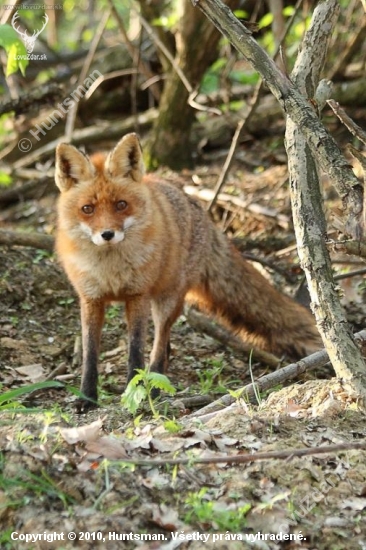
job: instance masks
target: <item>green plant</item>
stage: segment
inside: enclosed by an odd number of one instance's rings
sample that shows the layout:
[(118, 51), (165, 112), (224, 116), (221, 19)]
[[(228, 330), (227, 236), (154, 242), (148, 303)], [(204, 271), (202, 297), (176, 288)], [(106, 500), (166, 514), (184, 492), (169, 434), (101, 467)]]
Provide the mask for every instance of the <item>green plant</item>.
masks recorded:
[(50, 258), (52, 255), (52, 253), (48, 251), (39, 249), (36, 249), (34, 259), (33, 257), (33, 262), (34, 264), (38, 264), (42, 262), (42, 260)]
[(0, 186), (6, 187), (10, 185), (12, 183), (13, 179), (9, 174), (5, 172), (0, 170)]
[(58, 303), (60, 306), (65, 306), (67, 308), (75, 302), (75, 299), (72, 297), (69, 298), (61, 299), (58, 301)]
[(206, 524), (211, 524), (214, 528), (231, 532), (240, 532), (245, 524), (245, 517), (251, 507), (250, 503), (243, 506), (236, 506), (232, 508), (225, 506), (225, 509), (221, 509), (218, 504), (211, 500), (206, 495), (208, 491), (204, 486), (196, 493), (190, 493), (185, 501), (186, 507), (190, 508), (187, 512), (184, 518), (185, 523), (189, 523), (196, 522)]
[(0, 488), (7, 496), (8, 500), (6, 504), (7, 507), (17, 508), (25, 504), (30, 501), (29, 495), (42, 499), (46, 496), (52, 499), (59, 499), (66, 510), (70, 504), (74, 503), (74, 498), (62, 491), (54, 480), (49, 476), (45, 470), (41, 470), (39, 475), (33, 473), (27, 470), (19, 471), (19, 475), (15, 477), (9, 477), (1, 473), (0, 476)]
[(15, 542), (11, 540), (11, 534), (13, 533), (13, 529), (12, 527), (0, 533), (0, 547), (4, 549), (5, 550), (11, 550), (16, 547), (15, 546)]
[(182, 424), (181, 424), (175, 420), (169, 419), (164, 422), (164, 427), (168, 432), (173, 433), (178, 433), (182, 428)]
[(147, 400), (154, 418), (158, 418), (159, 414), (155, 409), (153, 396), (154, 390), (161, 390), (170, 394), (171, 396), (175, 394), (176, 390), (170, 383), (168, 377), (159, 373), (148, 371), (150, 370), (139, 369), (134, 377), (128, 385), (121, 399), (122, 404), (131, 414), (135, 414), (142, 401)]
[(6, 75), (7, 77), (14, 73), (15, 73), (19, 68), (24, 77), (25, 73), (25, 70), (29, 62), (27, 58), (27, 51), (22, 41), (18, 37), (14, 29), (10, 25), (4, 24), (6, 25), (0, 25), (0, 47), (4, 48), (8, 57), (7, 62)]
[(105, 317), (107, 321), (110, 320), (112, 320), (121, 316), (121, 306), (117, 304), (113, 304), (115, 305), (111, 305), (106, 312), (106, 313)]
[(197, 375), (199, 379), (200, 389), (200, 394), (206, 394), (210, 392), (214, 389), (218, 393), (225, 393), (226, 389), (221, 381), (221, 374), (224, 367), (223, 360), (222, 358), (218, 359), (210, 359), (209, 362), (204, 362), (204, 364), (211, 365), (197, 371)]

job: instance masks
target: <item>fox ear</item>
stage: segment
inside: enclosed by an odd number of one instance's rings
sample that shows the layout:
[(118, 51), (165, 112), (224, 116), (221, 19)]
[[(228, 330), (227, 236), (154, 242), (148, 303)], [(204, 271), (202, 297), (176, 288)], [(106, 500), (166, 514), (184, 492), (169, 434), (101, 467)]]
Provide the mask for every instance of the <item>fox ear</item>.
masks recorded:
[(138, 182), (141, 180), (144, 173), (144, 167), (141, 148), (137, 135), (134, 133), (129, 133), (121, 139), (113, 150), (108, 156), (105, 164), (106, 168), (112, 177), (125, 177), (130, 176), (134, 180)]
[(66, 191), (76, 183), (81, 180), (86, 180), (92, 178), (95, 174), (95, 169), (89, 158), (73, 146), (68, 144), (58, 144), (56, 151), (55, 180), (57, 185), (61, 191)]

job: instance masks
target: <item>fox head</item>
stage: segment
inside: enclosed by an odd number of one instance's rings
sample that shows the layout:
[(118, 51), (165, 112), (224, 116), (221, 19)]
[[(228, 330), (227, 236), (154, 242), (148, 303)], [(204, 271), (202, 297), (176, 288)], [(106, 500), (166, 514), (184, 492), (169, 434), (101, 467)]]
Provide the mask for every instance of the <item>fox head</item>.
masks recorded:
[(74, 239), (88, 240), (98, 246), (112, 246), (124, 240), (126, 232), (138, 222), (141, 210), (148, 210), (148, 193), (147, 186), (142, 182), (144, 171), (141, 148), (136, 134), (131, 133), (123, 137), (108, 156), (99, 154), (89, 157), (70, 144), (59, 144), (56, 151), (55, 181), (61, 192), (59, 203), (59, 226), (67, 230)]

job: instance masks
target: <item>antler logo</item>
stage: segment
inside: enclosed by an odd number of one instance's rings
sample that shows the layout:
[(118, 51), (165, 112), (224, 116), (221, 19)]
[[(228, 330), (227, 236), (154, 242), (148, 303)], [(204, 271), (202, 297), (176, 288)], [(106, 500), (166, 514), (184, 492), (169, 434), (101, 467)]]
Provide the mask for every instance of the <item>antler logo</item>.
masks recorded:
[(28, 35), (26, 30), (22, 31), (17, 25), (17, 21), (19, 17), (18, 11), (16, 11), (12, 19), (11, 23), (16, 32), (19, 33), (23, 40), (28, 54), (32, 54), (35, 44), (37, 38), (44, 29), (48, 22), (49, 18), (47, 14), (44, 14), (44, 23), (41, 29), (37, 31), (35, 30), (32, 36)]

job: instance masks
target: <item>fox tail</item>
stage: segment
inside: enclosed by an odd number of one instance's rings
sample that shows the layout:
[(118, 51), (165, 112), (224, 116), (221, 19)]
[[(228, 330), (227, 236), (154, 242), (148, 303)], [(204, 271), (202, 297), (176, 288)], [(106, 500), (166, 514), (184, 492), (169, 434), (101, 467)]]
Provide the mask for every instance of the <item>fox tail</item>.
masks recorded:
[(203, 271), (204, 275), (198, 286), (187, 295), (188, 302), (193, 303), (205, 312), (214, 316), (246, 341), (276, 354), (283, 354), (293, 359), (301, 358), (322, 348), (322, 341), (316, 327), (313, 315), (305, 308), (290, 298), (277, 291), (250, 263), (243, 259), (239, 251), (215, 228), (211, 241), (212, 249)]

